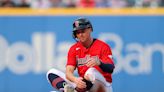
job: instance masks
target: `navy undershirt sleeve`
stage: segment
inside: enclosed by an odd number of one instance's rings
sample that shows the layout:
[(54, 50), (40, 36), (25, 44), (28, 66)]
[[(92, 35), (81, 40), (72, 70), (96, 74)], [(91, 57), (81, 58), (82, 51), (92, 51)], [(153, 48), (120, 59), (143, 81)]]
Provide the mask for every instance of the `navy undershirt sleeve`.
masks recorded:
[(102, 62), (101, 62), (99, 66), (103, 71), (109, 73), (113, 73), (114, 65), (112, 64), (106, 64)]

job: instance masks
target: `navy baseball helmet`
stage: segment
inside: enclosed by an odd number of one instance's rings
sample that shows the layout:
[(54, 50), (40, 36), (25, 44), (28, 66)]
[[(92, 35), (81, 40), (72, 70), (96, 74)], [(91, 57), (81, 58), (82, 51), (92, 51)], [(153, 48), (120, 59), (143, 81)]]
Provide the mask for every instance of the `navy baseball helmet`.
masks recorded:
[(79, 30), (86, 29), (87, 28), (91, 28), (93, 32), (93, 30), (92, 25), (90, 21), (86, 18), (78, 18), (78, 19), (74, 21), (73, 26), (73, 37), (76, 38), (76, 31)]

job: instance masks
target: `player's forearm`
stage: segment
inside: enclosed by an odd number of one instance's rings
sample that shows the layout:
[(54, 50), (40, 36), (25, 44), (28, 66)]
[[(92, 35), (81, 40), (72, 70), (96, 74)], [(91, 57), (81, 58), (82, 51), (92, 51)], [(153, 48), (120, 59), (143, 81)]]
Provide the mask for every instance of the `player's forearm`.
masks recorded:
[(99, 66), (104, 72), (113, 73), (114, 67), (114, 65), (112, 64), (106, 64), (102, 62), (101, 62)]
[(72, 82), (75, 82), (76, 78), (73, 74), (73, 73), (70, 72), (66, 72), (66, 78)]
[(72, 82), (76, 82), (75, 81), (76, 78), (73, 73), (74, 71), (74, 67), (71, 66), (67, 66), (66, 69), (66, 78)]

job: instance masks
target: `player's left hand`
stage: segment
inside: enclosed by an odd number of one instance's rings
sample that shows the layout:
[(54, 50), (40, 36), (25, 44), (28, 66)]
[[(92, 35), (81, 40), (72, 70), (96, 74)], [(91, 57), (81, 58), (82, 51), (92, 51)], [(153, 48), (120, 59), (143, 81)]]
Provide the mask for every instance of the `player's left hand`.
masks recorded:
[(86, 66), (88, 67), (92, 67), (98, 65), (100, 65), (100, 60), (98, 59), (93, 58), (89, 58), (87, 61)]

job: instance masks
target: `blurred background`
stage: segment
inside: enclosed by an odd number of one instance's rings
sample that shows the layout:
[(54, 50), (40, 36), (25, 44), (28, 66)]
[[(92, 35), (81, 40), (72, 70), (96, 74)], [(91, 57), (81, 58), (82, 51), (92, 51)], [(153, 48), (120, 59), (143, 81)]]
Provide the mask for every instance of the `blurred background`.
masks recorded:
[[(0, 92), (48, 92), (56, 90), (47, 82), (46, 73), (49, 69), (54, 68), (58, 69), (64, 72), (67, 59), (67, 53), (71, 45), (75, 42), (72, 36), (72, 25), (74, 20), (80, 17), (85, 17), (89, 19), (93, 26), (93, 37), (100, 39), (108, 43), (111, 47), (113, 52), (114, 60), (116, 67), (113, 76), (113, 92), (164, 92), (164, 19), (164, 0), (0, 0)], [(74, 74), (78, 76), (77, 73)]]
[(94, 7), (99, 8), (106, 7), (104, 8), (111, 7), (117, 7), (121, 8), (126, 7), (150, 7), (148, 8), (157, 7), (163, 7), (164, 3), (164, 0), (0, 0), (0, 7), (22, 7), (39, 8), (44, 8), (61, 7), (76, 7), (74, 8), (79, 7), (89, 7), (96, 8)]

